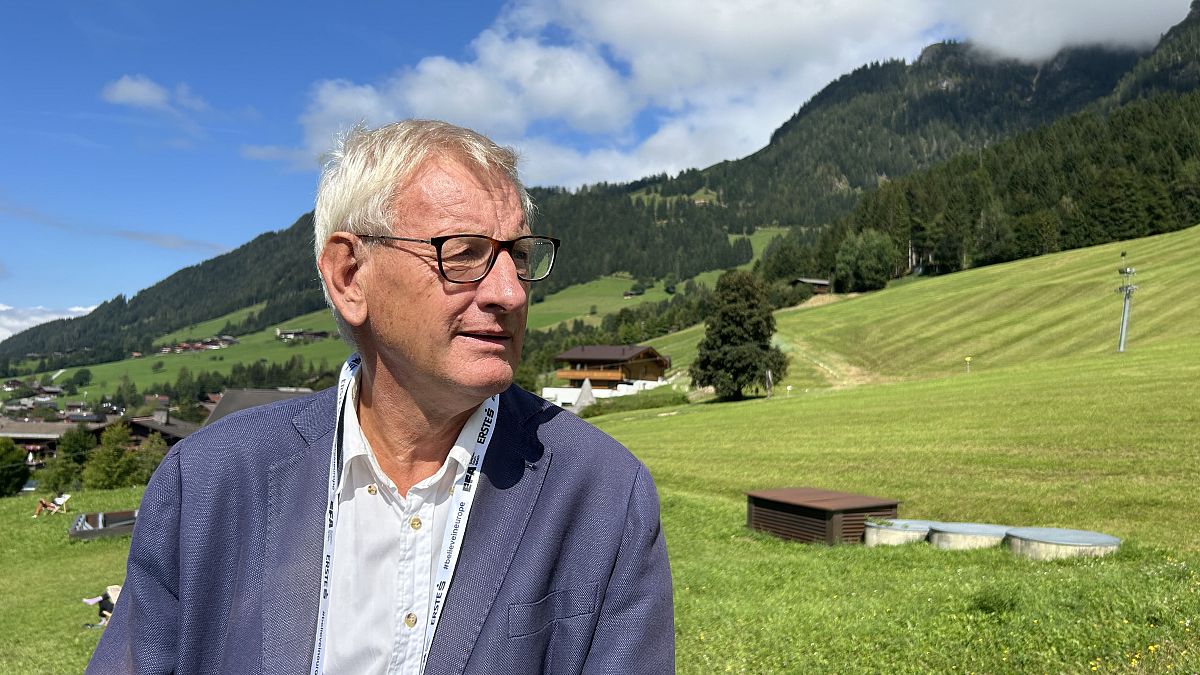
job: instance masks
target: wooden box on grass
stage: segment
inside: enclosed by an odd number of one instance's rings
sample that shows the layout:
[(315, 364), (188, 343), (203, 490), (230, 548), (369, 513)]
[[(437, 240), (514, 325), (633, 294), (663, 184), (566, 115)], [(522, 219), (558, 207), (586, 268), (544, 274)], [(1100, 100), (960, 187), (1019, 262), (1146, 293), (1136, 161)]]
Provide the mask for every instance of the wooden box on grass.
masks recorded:
[(747, 526), (787, 539), (805, 542), (821, 542), (829, 544), (861, 542), (867, 517), (896, 518), (899, 501), (895, 500), (812, 488), (781, 488), (747, 493)]

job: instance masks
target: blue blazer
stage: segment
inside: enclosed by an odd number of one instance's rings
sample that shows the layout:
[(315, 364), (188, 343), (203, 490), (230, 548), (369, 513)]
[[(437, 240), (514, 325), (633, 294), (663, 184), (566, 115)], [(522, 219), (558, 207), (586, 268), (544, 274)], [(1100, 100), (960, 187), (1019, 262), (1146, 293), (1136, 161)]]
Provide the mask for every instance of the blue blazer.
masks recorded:
[[(668, 673), (674, 670), (674, 633), (671, 583), (655, 487), (644, 465), (617, 442), (582, 420), (514, 386), (501, 395), (498, 425), (481, 471), (482, 478), (454, 577), (424, 673), (431, 675), (467, 673)], [(334, 430), (336, 393), (332, 390), (237, 413), (197, 432), (171, 450), (147, 487), (134, 531), (125, 581), (114, 613), (88, 668), (88, 673), (307, 673), (315, 637), (328, 465)]]

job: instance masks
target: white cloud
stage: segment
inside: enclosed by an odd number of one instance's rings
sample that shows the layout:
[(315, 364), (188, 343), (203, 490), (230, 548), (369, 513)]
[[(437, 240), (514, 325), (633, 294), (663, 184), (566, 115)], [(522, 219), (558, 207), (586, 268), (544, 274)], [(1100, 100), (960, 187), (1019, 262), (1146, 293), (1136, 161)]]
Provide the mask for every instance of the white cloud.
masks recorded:
[(101, 92), (102, 99), (109, 103), (149, 109), (171, 110), (169, 92), (163, 87), (144, 75), (136, 74), (134, 75), (124, 75), (120, 78), (105, 85)]
[(43, 307), (21, 308), (14, 307), (0, 303), (0, 341), (29, 328), (56, 319), (81, 316), (91, 311), (96, 307), (72, 307), (68, 309), (51, 309)]
[(203, 136), (203, 130), (196, 119), (198, 115), (211, 112), (211, 108), (206, 100), (192, 91), (189, 85), (183, 82), (177, 83), (172, 90), (141, 74), (126, 74), (104, 86), (101, 91), (101, 98), (108, 103), (142, 109), (165, 115), (184, 136), (167, 139), (166, 145), (181, 149), (189, 149), (194, 146), (193, 139)]
[[(52, 228), (58, 230), (90, 236), (109, 238), (117, 238), (137, 242), (164, 249), (196, 251), (204, 253), (221, 253), (229, 250), (226, 246), (212, 242), (192, 239), (167, 233), (108, 228), (84, 223), (76, 223), (63, 220), (38, 208), (9, 202), (0, 197), (0, 215), (8, 216), (23, 222)], [(0, 264), (0, 277), (3, 277), (3, 268)]]
[(487, 80), (498, 80), (512, 96), (511, 112), (519, 112), (527, 120), (560, 119), (573, 128), (585, 133), (606, 133), (619, 132), (629, 124), (638, 106), (619, 74), (590, 45), (548, 46), (531, 37), (510, 37), (489, 29), (473, 43), (479, 58), (472, 67)]
[(1041, 0), (1010, 0), (1002, 3), (960, 3), (947, 1), (944, 8), (946, 20), (956, 22), (965, 34), (984, 49), (997, 55), (1029, 61), (1046, 60), (1064, 47), (1094, 44), (1139, 47), (1151, 47), (1169, 27), (1182, 19), (1187, 14), (1187, 3), (1176, 0), (1142, 0), (1135, 2), (1080, 0), (1058, 0), (1052, 3)]
[(186, 83), (180, 83), (176, 85), (174, 96), (176, 102), (180, 107), (197, 112), (204, 112), (209, 109), (209, 105), (204, 99), (199, 96), (194, 94)]
[(867, 0), (836, 4), (823, 0), (666, 0), (650, 3), (639, 0), (516, 0), (470, 44), (469, 58), (428, 57), (378, 81), (325, 80), (315, 83), (300, 121), (303, 147), (244, 146), (243, 157), (308, 164), (329, 147), (338, 132), (360, 121), (372, 126), (406, 117), (433, 117), (471, 127), (521, 149), (528, 183), (575, 186), (587, 182), (627, 180), (654, 173), (704, 166), (750, 154), (765, 145), (772, 132), (827, 83), (867, 62), (896, 58), (914, 58), (925, 45), (945, 38), (967, 39), (998, 55), (1027, 59), (1046, 58), (1064, 46), (1098, 43), (1145, 46), (1188, 13), (1186, 0), (1066, 0), (1056, 3), (1020, 0), (963, 3), (957, 0)]

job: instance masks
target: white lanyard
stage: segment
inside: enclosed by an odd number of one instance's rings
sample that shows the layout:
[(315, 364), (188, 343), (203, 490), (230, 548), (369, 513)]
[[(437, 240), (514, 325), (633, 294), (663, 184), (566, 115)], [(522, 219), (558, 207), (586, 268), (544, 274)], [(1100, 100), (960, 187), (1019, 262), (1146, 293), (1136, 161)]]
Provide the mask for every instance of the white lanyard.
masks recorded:
[[(492, 437), (498, 415), (499, 395), (493, 395), (469, 419), (459, 437), (460, 442), (468, 429), (476, 430), (473, 436), (474, 448), (466, 470), (455, 481), (452, 493), (456, 498), (448, 514), (435, 576), (434, 595), (430, 603), (430, 611), (425, 633), (422, 660), (423, 671), (444, 606), (444, 601), (456, 567), (462, 540), (476, 492), (478, 471), (481, 467)], [(329, 474), (329, 500), (326, 515), (317, 629), (310, 671), (310, 675), (320, 675), (323, 671), (331, 579), (334, 538), (339, 506), (338, 491), (341, 475), (343, 450), (344, 416), (348, 388), (360, 364), (360, 358), (356, 354), (351, 356), (343, 366), (339, 379), (335, 436), (331, 454)]]

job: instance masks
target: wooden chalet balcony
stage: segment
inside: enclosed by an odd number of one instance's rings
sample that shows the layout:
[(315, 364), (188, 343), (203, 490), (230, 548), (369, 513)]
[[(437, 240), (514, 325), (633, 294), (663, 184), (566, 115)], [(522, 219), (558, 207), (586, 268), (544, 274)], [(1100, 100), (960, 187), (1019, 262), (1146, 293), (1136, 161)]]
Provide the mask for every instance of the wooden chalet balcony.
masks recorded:
[(594, 382), (598, 381), (615, 382), (625, 379), (623, 372), (618, 369), (563, 369), (556, 371), (556, 378), (559, 378), (574, 381), (581, 381), (585, 379), (589, 379)]

